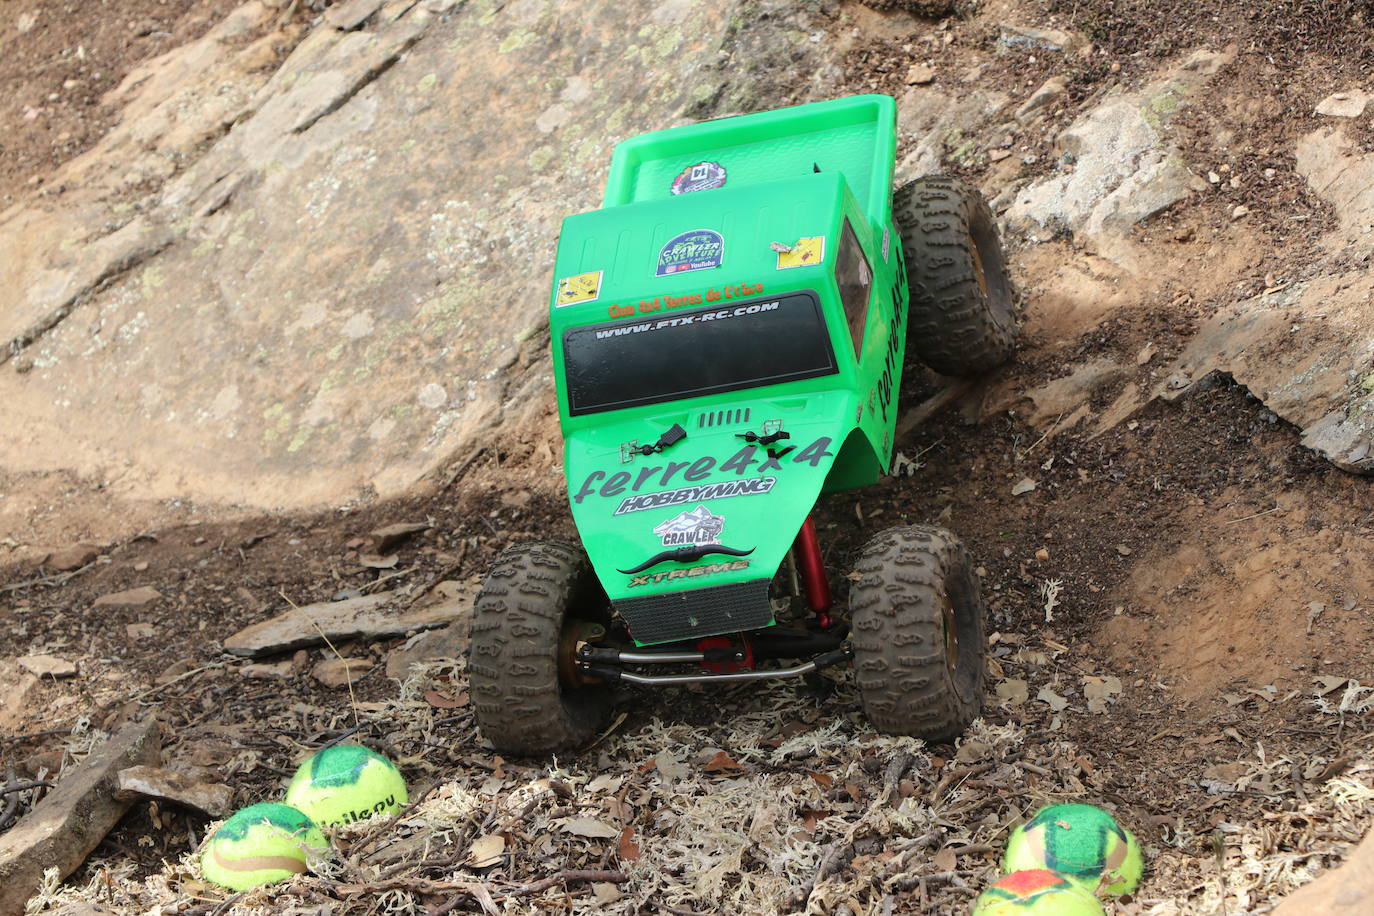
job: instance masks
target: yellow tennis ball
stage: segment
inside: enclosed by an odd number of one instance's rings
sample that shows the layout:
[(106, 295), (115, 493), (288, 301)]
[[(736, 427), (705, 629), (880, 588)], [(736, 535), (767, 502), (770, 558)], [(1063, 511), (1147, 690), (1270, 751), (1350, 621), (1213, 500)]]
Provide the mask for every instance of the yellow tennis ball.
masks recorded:
[(201, 866), (204, 877), (235, 892), (285, 880), (307, 871), (310, 864), (328, 850), (328, 843), (322, 832), (308, 816), (295, 808), (280, 803), (260, 803), (242, 809), (233, 815), (217, 829), (202, 853)]
[(391, 761), (368, 748), (356, 745), (337, 745), (318, 752), (302, 764), (293, 776), (286, 793), (286, 802), (300, 809), (321, 825), (338, 826), (377, 815), (397, 813), (409, 801), (404, 779)]
[(980, 895), (975, 903), (971, 916), (1103, 916), (1104, 911), (1100, 903), (1085, 887), (1062, 875), (1043, 869), (1027, 869), (1013, 872), (989, 887)]
[(1048, 869), (1082, 882), (1091, 890), (1115, 896), (1135, 892), (1144, 871), (1143, 854), (1135, 838), (1102, 809), (1087, 804), (1060, 804), (1046, 807), (1025, 824), (1013, 831), (1009, 839), (1003, 862), (1004, 872), (1035, 868)]

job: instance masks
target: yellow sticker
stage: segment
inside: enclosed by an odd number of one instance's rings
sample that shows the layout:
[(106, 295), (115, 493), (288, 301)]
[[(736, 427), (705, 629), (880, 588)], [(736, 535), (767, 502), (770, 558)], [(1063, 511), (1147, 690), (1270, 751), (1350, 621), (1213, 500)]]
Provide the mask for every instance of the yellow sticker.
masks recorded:
[(780, 270), (805, 266), (810, 266), (820, 263), (824, 258), (825, 236), (801, 238), (788, 252), (777, 252), (777, 261), (776, 268)]
[(603, 271), (595, 271), (562, 278), (558, 282), (555, 306), (560, 307), (581, 303), (596, 301), (599, 295)]

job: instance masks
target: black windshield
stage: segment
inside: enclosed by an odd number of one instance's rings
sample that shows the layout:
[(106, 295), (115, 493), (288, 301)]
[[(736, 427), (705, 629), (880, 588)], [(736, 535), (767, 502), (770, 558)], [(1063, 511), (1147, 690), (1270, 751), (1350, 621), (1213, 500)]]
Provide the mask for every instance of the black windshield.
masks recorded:
[(820, 376), (838, 371), (817, 294), (805, 291), (746, 300), (721, 302), (688, 310), (655, 313), (642, 319), (573, 327), (563, 333), (565, 375), (571, 416), (613, 410)]

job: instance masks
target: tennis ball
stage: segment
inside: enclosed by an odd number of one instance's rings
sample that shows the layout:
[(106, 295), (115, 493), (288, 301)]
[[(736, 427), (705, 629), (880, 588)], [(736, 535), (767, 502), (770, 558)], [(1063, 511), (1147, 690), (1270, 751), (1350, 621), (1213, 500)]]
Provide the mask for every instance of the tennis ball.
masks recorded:
[(1030, 821), (1013, 831), (1009, 839), (1003, 862), (1004, 872), (1035, 868), (1049, 869), (1083, 882), (1091, 891), (1117, 895), (1135, 892), (1145, 868), (1142, 853), (1134, 836), (1100, 808), (1084, 804), (1059, 804), (1044, 808)]
[(308, 816), (295, 808), (280, 803), (260, 803), (242, 809), (234, 814), (217, 829), (202, 853), (201, 866), (205, 878), (236, 892), (288, 879), (307, 870), (310, 861), (328, 850), (328, 843), (322, 832)]
[(1085, 887), (1057, 873), (1042, 869), (1013, 871), (985, 890), (976, 900), (971, 916), (1103, 916), (1104, 911), (1100, 903)]
[(337, 745), (318, 752), (301, 764), (291, 780), (286, 793), (286, 802), (300, 809), (321, 825), (338, 826), (381, 814), (397, 813), (408, 800), (404, 779), (390, 760), (366, 747), (354, 745)]

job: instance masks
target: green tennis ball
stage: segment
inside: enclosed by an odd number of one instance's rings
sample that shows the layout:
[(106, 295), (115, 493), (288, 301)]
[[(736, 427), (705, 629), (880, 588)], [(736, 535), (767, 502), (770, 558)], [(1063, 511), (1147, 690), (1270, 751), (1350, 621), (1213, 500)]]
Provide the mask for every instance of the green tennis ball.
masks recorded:
[(378, 815), (397, 813), (409, 801), (404, 779), (391, 761), (368, 748), (356, 745), (337, 745), (318, 752), (302, 764), (293, 776), (286, 793), (286, 802), (302, 810), (321, 825), (338, 826)]
[(217, 829), (202, 853), (201, 868), (206, 879), (235, 891), (239, 891), (285, 880), (307, 871), (311, 861), (327, 851), (328, 843), (322, 832), (308, 816), (295, 808), (280, 803), (260, 803), (242, 809), (234, 814)]
[(1083, 882), (1090, 890), (1114, 896), (1135, 892), (1144, 872), (1143, 856), (1137, 840), (1102, 809), (1087, 804), (1059, 804), (1044, 808), (1030, 821), (1013, 831), (1009, 839), (1003, 862), (1004, 872), (1036, 868), (1048, 869)]
[(980, 895), (975, 903), (971, 916), (1103, 916), (1104, 910), (1096, 898), (1083, 886), (1057, 873), (1042, 869), (1027, 869), (1013, 872), (989, 887)]

